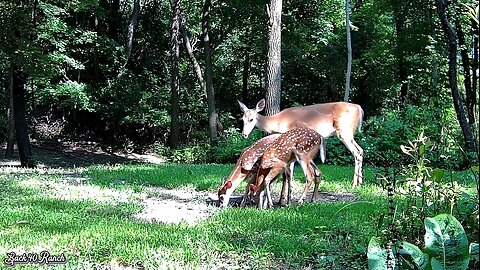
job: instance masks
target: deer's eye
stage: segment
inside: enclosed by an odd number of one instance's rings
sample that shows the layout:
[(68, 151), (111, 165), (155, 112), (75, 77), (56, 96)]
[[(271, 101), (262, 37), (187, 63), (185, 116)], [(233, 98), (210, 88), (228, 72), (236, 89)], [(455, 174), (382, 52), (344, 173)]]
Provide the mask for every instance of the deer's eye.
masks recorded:
[(252, 122), (253, 120), (254, 119), (249, 119), (249, 122)]

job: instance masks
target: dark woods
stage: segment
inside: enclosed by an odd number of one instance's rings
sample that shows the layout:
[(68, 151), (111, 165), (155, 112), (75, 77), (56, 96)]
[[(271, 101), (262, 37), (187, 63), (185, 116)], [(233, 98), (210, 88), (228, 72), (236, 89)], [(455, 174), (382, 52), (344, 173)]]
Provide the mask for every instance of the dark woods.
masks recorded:
[[(29, 138), (36, 143), (51, 140), (94, 140), (118, 149), (143, 151), (147, 148), (163, 152), (166, 146), (179, 148), (199, 145), (212, 151), (231, 146), (237, 135), (233, 129), (240, 126), (238, 100), (251, 107), (264, 96), (272, 95), (272, 109), (343, 100), (348, 59), (345, 24), (345, 1), (280, 1), (281, 17), (277, 9), (266, 8), (266, 1), (162, 1), (158, 0), (130, 1), (109, 0), (89, 1), (10, 1), (0, 2), (0, 77), (2, 89), (0, 93), (0, 116), (1, 142), (11, 142), (14, 137), (24, 166), (29, 166), (31, 153)], [(403, 1), (364, 1), (350, 1), (350, 29), (353, 60), (349, 95), (350, 101), (361, 105), (365, 111), (366, 120), (361, 141), (370, 162), (375, 163), (402, 158), (397, 146), (423, 132), (443, 147), (441, 151), (452, 159), (438, 161), (444, 163), (466, 164), (459, 146), (467, 152), (478, 148), (478, 15), (475, 11), (476, 2), (467, 0), (448, 2), (439, 0)], [(329, 144), (330, 162), (349, 164), (348, 155), (333, 141)], [(272, 70), (276, 70), (273, 87), (267, 78)], [(281, 30), (281, 35), (271, 36), (272, 28)], [(268, 48), (277, 48), (273, 55)], [(225, 159), (208, 161), (229, 161)]]

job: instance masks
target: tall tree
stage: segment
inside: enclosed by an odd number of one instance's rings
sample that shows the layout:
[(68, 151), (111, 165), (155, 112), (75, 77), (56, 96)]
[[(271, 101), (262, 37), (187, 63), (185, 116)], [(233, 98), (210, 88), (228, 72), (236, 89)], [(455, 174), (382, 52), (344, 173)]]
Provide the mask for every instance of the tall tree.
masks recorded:
[[(28, 131), (28, 127), (26, 109), (26, 98), (25, 100), (26, 89), (27, 75), (21, 67), (15, 63), (12, 66), (11, 81), (12, 79), (12, 90), (13, 112), (17, 145), (21, 164), (22, 167), (33, 167), (34, 165), (32, 158), (32, 151)], [(22, 31), (21, 26), (17, 24), (15, 31), (15, 38), (21, 42), (24, 38)], [(29, 1), (23, 0), (17, 0), (17, 4), (25, 13)]]
[(205, 0), (203, 7), (202, 18), (202, 30), (203, 40), (205, 59), (205, 70), (206, 82), (207, 96), (208, 116), (209, 130), (210, 140), (212, 144), (216, 144), (217, 140), (217, 128), (218, 116), (216, 112), (215, 105), (215, 96), (213, 84), (213, 75), (212, 56), (210, 40), (209, 36), (210, 20), (210, 15), (212, 3), (211, 0)]
[(441, 24), (447, 40), (448, 46), (448, 77), (455, 110), (465, 140), (465, 144), (467, 151), (472, 152), (476, 151), (473, 133), (470, 125), (467, 120), (463, 106), (463, 104), (457, 83), (457, 37), (454, 29), (449, 21), (449, 17), (447, 13), (447, 0), (436, 0), (436, 5)]
[(266, 89), (266, 109), (265, 111), (267, 115), (274, 115), (280, 111), (281, 93), (281, 26), (282, 0), (270, 0), (270, 3), (267, 9), (267, 11), (269, 18), (269, 38), (268, 43), (267, 66)]
[(207, 96), (206, 89), (206, 84), (202, 74), (202, 70), (200, 65), (197, 60), (194, 54), (194, 50), (190, 41), (183, 17), (181, 17), (180, 22), (180, 32), (182, 36), (183, 42), (191, 63), (193, 67), (195, 73), (200, 86), (205, 96)]
[(352, 47), (351, 40), (350, 19), (350, 0), (345, 0), (345, 4), (346, 24), (347, 46), (348, 56), (347, 66), (346, 79), (345, 92), (344, 97), (344, 101), (347, 102), (349, 101), (350, 87), (351, 76), (352, 62)]
[(476, 95), (475, 91), (472, 87), (472, 84), (470, 68), (470, 61), (468, 53), (468, 48), (465, 39), (465, 35), (462, 29), (461, 23), (457, 19), (455, 22), (459, 45), (464, 78), (464, 84), (466, 97), (467, 113), (470, 125), (473, 127), (475, 120), (475, 111)]
[(140, 16), (140, 0), (134, 0), (134, 3), (133, 10), (127, 31), (127, 39), (125, 47), (126, 60), (125, 61), (124, 67), (128, 64), (130, 57), (132, 49), (133, 44), (134, 34), (136, 27), (137, 27)]
[(5, 158), (12, 158), (14, 152), (15, 136), (15, 121), (13, 113), (14, 109), (13, 96), (13, 76), (11, 73), (7, 89), (9, 104), (7, 111), (8, 124), (7, 139), (7, 144), (5, 154)]
[(179, 125), (179, 115), (180, 111), (179, 98), (180, 92), (179, 69), (179, 42), (178, 38), (179, 34), (180, 14), (180, 0), (172, 0), (171, 4), (173, 13), (173, 18), (171, 28), (171, 39), (170, 43), (171, 49), (171, 119), (170, 128), (169, 145), (173, 148), (177, 148), (179, 144), (179, 134), (180, 130)]
[(405, 25), (405, 8), (403, 5), (403, 1), (399, 1), (394, 4), (394, 15), (396, 35), (396, 52), (398, 64), (398, 76), (401, 84), (399, 100), (400, 104), (399, 105), (400, 108), (403, 108), (407, 99), (409, 87), (408, 80), (408, 72), (407, 63), (405, 55), (405, 41), (404, 37)]

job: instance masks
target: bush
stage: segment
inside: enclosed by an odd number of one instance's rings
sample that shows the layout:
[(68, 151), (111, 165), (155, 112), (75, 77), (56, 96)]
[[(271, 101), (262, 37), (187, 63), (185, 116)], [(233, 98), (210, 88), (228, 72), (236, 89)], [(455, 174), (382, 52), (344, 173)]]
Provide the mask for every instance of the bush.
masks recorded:
[(433, 147), (427, 154), (427, 158), (431, 161), (433, 166), (454, 169), (458, 169), (467, 166), (467, 160), (461, 151), (459, 145), (463, 145), (461, 133), (459, 129), (458, 123), (455, 118), (455, 112), (450, 110), (440, 111), (435, 108), (423, 108), (410, 105), (406, 105), (403, 110), (393, 110), (385, 111), (379, 116), (375, 116), (365, 121), (363, 137), (361, 135), (358, 143), (364, 148), (365, 154), (365, 162), (368, 163), (381, 166), (404, 165), (408, 163), (407, 157), (401, 153), (399, 146), (406, 141), (413, 141), (419, 133), (424, 132), (430, 136)]
[(254, 130), (247, 139), (243, 138), (241, 133), (238, 129), (234, 128), (230, 128), (225, 130), (223, 135), (219, 138), (219, 142), (217, 146), (214, 151), (214, 162), (219, 163), (235, 163), (238, 158), (244, 149), (249, 146), (262, 137), (262, 132), (258, 130)]
[(172, 150), (169, 154), (168, 159), (173, 162), (180, 163), (196, 164), (205, 163), (212, 163), (212, 147), (207, 143), (200, 143), (198, 144), (191, 145), (176, 149)]

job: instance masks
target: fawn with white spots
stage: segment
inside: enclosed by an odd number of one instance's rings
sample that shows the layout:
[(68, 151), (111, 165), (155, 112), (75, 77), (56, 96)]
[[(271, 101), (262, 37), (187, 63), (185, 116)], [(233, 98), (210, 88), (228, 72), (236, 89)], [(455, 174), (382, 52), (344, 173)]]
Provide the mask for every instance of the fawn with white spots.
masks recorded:
[[(256, 183), (256, 176), (258, 168), (258, 162), (267, 147), (277, 139), (282, 134), (274, 134), (269, 136), (268, 136), (261, 139), (245, 149), (240, 156), (230, 174), (223, 182), (218, 191), (218, 198), (219, 202), (222, 207), (227, 207), (233, 192), (243, 180), (251, 176), (252, 178), (249, 184), (253, 184)], [(284, 193), (286, 186), (286, 182), (285, 179), (282, 188), (282, 193), (280, 197), (280, 204), (285, 204), (284, 199), (285, 201)], [(242, 206), (244, 205), (248, 191), (249, 185), (248, 185), (242, 202)], [(287, 171), (287, 178), (289, 177)]]
[(278, 175), (287, 169), (289, 165), (296, 161), (301, 165), (306, 178), (306, 182), (304, 190), (299, 200), (299, 204), (303, 202), (311, 185), (312, 181), (315, 181), (314, 192), (312, 198), (313, 202), (318, 194), (318, 187), (320, 182), (321, 172), (314, 163), (313, 160), (319, 150), (322, 163), (325, 159), (325, 145), (323, 137), (314, 130), (307, 128), (297, 128), (288, 131), (282, 134), (272, 143), (266, 148), (260, 160), (255, 184), (250, 184), (250, 195), (253, 200), (258, 203), (258, 208), (264, 208), (263, 193), (265, 189), (269, 208), (273, 206), (269, 184), (278, 177)]

